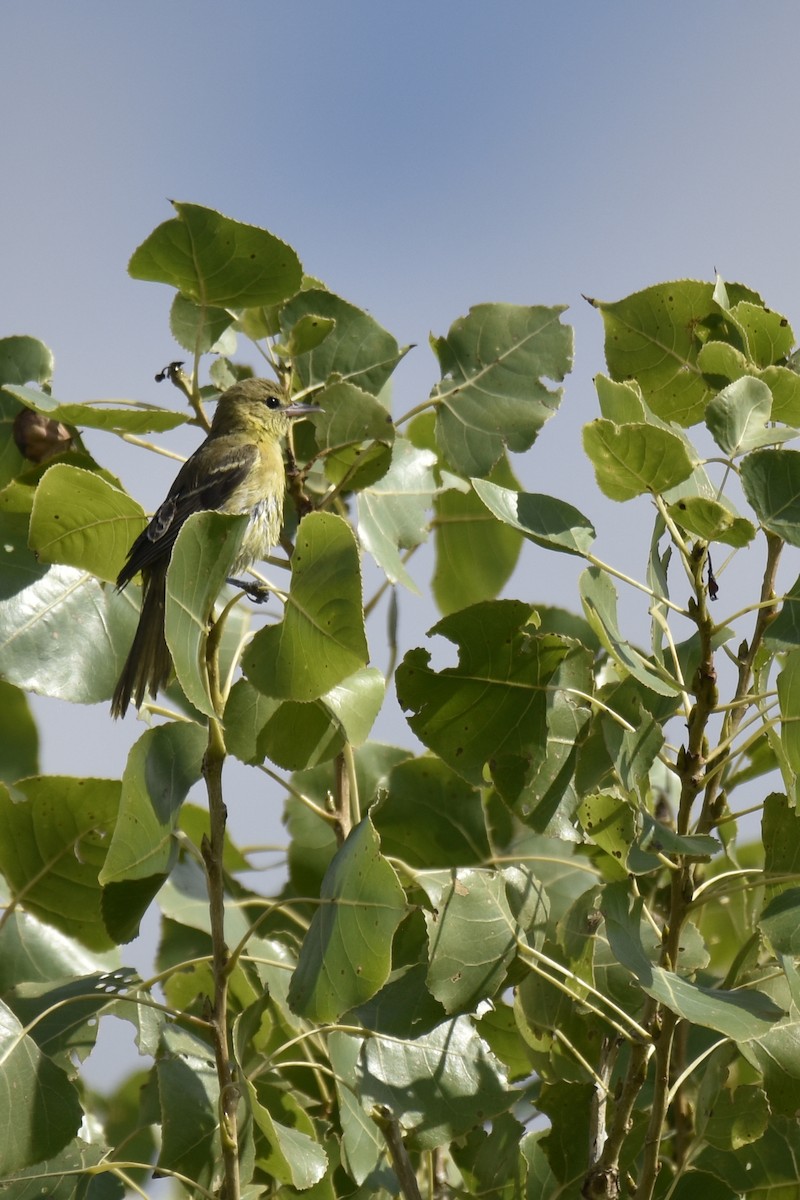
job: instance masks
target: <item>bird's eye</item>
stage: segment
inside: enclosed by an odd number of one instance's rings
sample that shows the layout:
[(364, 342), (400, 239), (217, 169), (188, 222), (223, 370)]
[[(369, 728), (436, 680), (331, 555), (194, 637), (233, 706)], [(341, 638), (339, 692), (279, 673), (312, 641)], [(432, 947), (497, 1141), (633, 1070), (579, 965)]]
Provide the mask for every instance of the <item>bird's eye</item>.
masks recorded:
[(268, 407), (273, 410), (281, 408), (281, 402), (279, 397), (272, 395), (266, 396), (265, 402)]

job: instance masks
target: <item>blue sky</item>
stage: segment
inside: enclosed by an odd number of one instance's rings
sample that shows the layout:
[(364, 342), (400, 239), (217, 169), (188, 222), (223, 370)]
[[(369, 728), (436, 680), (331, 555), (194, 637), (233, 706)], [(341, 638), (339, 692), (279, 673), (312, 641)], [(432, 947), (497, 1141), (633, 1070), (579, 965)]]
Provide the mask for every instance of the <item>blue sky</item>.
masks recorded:
[[(118, 396), (171, 404), (152, 377), (177, 351), (167, 328), (169, 289), (129, 279), (125, 268), (131, 252), (170, 212), (167, 197), (213, 206), (233, 217), (265, 226), (297, 248), (307, 271), (373, 314), (402, 341), (419, 344), (395, 374), (396, 412), (422, 401), (437, 377), (426, 336), (441, 333), (473, 304), (489, 300), (568, 305), (576, 333), (576, 362), (559, 416), (544, 430), (522, 473), (528, 487), (562, 496), (599, 517), (600, 553), (639, 572), (647, 549), (639, 535), (620, 535), (621, 509), (601, 501), (579, 443), (580, 425), (596, 414), (592, 377), (603, 366), (601, 321), (580, 293), (611, 300), (668, 278), (724, 276), (745, 281), (799, 325), (797, 223), (799, 89), (796, 63), (800, 13), (788, 0), (761, 6), (721, 2), (655, 4), (439, 0), (274, 3), (270, 0), (139, 0), (135, 3), (12, 1), (4, 7), (0, 105), (4, 114), (0, 300), (0, 336), (23, 332), (46, 340), (56, 355), (55, 394), (66, 401)], [(134, 719), (113, 727), (104, 710), (73, 710), (48, 701), (36, 707), (46, 726), (42, 765), (47, 769), (118, 775), (128, 746), (143, 729)], [(172, 470), (105, 441), (92, 443), (140, 499), (151, 506), (160, 500)], [(538, 554), (515, 579), (514, 594), (569, 603), (575, 563)], [(404, 600), (412, 642), (436, 616)]]

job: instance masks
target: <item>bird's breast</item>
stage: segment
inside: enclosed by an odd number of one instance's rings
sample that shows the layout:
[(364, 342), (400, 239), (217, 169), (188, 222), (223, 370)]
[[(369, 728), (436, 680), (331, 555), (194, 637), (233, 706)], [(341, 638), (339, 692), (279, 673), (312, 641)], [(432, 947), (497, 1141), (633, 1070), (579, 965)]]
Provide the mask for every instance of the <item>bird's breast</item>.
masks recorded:
[(232, 568), (234, 573), (247, 569), (252, 563), (267, 556), (269, 550), (279, 541), (282, 519), (282, 497), (269, 497), (260, 500), (249, 509), (249, 517), (238, 556)]

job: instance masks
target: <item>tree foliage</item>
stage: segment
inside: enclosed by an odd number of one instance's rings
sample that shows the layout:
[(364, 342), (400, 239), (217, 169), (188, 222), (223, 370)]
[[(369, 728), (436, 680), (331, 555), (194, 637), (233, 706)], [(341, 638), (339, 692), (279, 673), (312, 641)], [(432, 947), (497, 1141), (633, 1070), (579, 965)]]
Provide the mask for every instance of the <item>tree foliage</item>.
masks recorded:
[[(800, 432), (800, 380), (791, 325), (745, 286), (684, 280), (656, 285), (613, 304), (592, 300), (605, 329), (608, 374), (595, 378), (599, 411), (582, 435), (601, 492), (653, 519), (639, 580), (597, 557), (595, 524), (566, 499), (522, 491), (514, 470), (559, 406), (573, 342), (561, 308), (480, 303), (430, 342), (441, 372), (426, 401), (393, 416), (387, 384), (406, 351), (370, 315), (305, 274), (295, 251), (273, 235), (193, 204), (179, 204), (134, 253), (130, 274), (174, 289), (170, 325), (191, 366), (169, 368), (180, 405), (58, 403), (51, 351), (32, 336), (0, 340), (0, 521), (4, 554), (0, 575), (0, 865), (7, 899), (0, 925), (0, 1179), (7, 1195), (114, 1198), (160, 1174), (196, 1196), (525, 1198), (796, 1195), (796, 1112), (800, 1106), (797, 776), (800, 772), (800, 579), (782, 595), (777, 574), (784, 547), (800, 545), (800, 452), (784, 446)], [(208, 513), (186, 522), (169, 567), (166, 629), (177, 677), (116, 779), (41, 776), (27, 692), (83, 704), (108, 701), (132, 635), (138, 598), (112, 585), (145, 512), (83, 445), (81, 428), (143, 444), (182, 423), (207, 428), (205, 405), (243, 373), (248, 341), (320, 412), (294, 427), (283, 547), (291, 561), (269, 564), (269, 617), (254, 634), (247, 603), (224, 584), (242, 522)], [(278, 895), (267, 895), (226, 829), (225, 759), (234, 756), (284, 794), (287, 876)], [(404, 588), (420, 588), (411, 559), (431, 533), (437, 624), (385, 674), (372, 664), (365, 619), (383, 603), (392, 622)], [(80, 1074), (102, 1018), (133, 1021), (143, 1067), (107, 1096), (95, 1094)], [(553, 552), (586, 562), (572, 607), (554, 607), (532, 593), (523, 565)], [(142, 980), (125, 963), (125, 947), (152, 905), (161, 913), (156, 979)], [(371, 729), (392, 686), (423, 753), (370, 740)], [(650, 625), (649, 645), (625, 630), (619, 589), (635, 597)], [(761, 813), (761, 840), (739, 845), (741, 809)], [(725, 586), (746, 554), (745, 592)], [(186, 799), (203, 780), (207, 808)], [(436, 665), (446, 641), (452, 666)]]

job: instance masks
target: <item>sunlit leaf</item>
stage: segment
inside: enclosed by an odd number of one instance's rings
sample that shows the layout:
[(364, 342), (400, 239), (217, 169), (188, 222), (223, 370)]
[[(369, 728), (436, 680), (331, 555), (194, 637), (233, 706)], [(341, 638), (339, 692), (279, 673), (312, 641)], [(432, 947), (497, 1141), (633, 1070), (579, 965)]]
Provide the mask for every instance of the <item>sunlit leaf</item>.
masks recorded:
[(689, 477), (694, 465), (681, 438), (661, 427), (645, 423), (618, 425), (603, 419), (598, 419), (583, 427), (583, 447), (594, 466), (598, 484), (605, 495), (614, 500), (625, 501), (647, 492), (662, 494)]
[(559, 407), (562, 389), (548, 387), (544, 380), (562, 381), (572, 366), (572, 329), (559, 321), (564, 306), (550, 308), (504, 304), (483, 304), (472, 307), (467, 316), (457, 319), (445, 336), (430, 339), (441, 368), (442, 380), (431, 393), (437, 412), (436, 438), (443, 455), (455, 470), (465, 476), (486, 476), (505, 448), (518, 453), (531, 447), (541, 428)]

